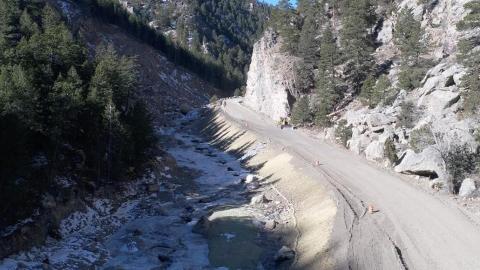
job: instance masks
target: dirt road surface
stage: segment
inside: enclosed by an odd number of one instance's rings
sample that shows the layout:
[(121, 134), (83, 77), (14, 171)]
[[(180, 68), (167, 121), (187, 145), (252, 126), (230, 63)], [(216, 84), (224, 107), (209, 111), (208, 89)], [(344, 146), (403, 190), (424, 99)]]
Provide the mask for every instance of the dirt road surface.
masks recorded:
[[(449, 270), (456, 269), (467, 270), (480, 269), (480, 228), (455, 206), (414, 187), (402, 180), (399, 176), (376, 167), (360, 157), (337, 146), (329, 144), (298, 130), (281, 129), (265, 116), (258, 114), (242, 105), (238, 99), (229, 99), (220, 109), (225, 118), (242, 125), (246, 129), (283, 146), (284, 150), (307, 163), (316, 165), (316, 169), (310, 177), (314, 177), (332, 189), (336, 197), (338, 210), (332, 237), (329, 244), (329, 254), (334, 262), (334, 269), (390, 269)], [(373, 214), (366, 212), (370, 204), (374, 205), (379, 211)]]

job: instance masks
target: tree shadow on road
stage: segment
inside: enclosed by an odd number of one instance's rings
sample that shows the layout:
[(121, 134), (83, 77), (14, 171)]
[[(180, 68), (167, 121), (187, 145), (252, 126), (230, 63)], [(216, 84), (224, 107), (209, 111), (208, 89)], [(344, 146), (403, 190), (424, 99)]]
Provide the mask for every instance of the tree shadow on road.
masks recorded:
[[(256, 151), (251, 152), (257, 145), (264, 143), (254, 136), (249, 136), (248, 131), (241, 125), (234, 126), (218, 117), (214, 109), (208, 109), (203, 111), (201, 120), (192, 123), (193, 132), (200, 135), (204, 140), (209, 142), (214, 147), (222, 151), (230, 154), (241, 160), (243, 167), (253, 174), (258, 175), (259, 171), (266, 165), (267, 161), (261, 162), (251, 166)], [(282, 245), (286, 245), (295, 248), (292, 244), (296, 242), (299, 235), (299, 231), (294, 229), (283, 229), (289, 227), (287, 225), (282, 229), (271, 229), (265, 228), (261, 229), (260, 235), (272, 240), (275, 244), (260, 243), (267, 251), (262, 258), (262, 264), (268, 269), (315, 269), (320, 261), (327, 267), (324, 269), (340, 269), (333, 267), (333, 263), (327, 260), (328, 254), (339, 245), (331, 243), (326, 251), (322, 253), (316, 254), (312, 261), (302, 260), (300, 264), (296, 259), (277, 262), (273, 260), (277, 252)], [(217, 222), (223, 222), (231, 225), (241, 231), (248, 231), (253, 221), (248, 218), (234, 218), (230, 217), (221, 219)], [(226, 258), (231, 258), (232, 266), (236, 269), (234, 264), (245, 250), (239, 250), (231, 251), (227, 248), (220, 254), (216, 253), (215, 258), (211, 258), (213, 262), (218, 259), (223, 261)], [(231, 209), (247, 205), (259, 191), (246, 189), (245, 194), (247, 197), (247, 201), (226, 207)], [(256, 181), (259, 186), (273, 185), (282, 179), (275, 179), (274, 175), (270, 174)], [(222, 242), (220, 241), (219, 246), (213, 247), (222, 250)], [(253, 247), (247, 252), (251, 252), (255, 255), (255, 248)], [(334, 264), (342, 265), (337, 260)], [(271, 261), (264, 261), (266, 257)], [(225, 232), (215, 234), (218, 236)], [(344, 264), (348, 266), (348, 262)]]

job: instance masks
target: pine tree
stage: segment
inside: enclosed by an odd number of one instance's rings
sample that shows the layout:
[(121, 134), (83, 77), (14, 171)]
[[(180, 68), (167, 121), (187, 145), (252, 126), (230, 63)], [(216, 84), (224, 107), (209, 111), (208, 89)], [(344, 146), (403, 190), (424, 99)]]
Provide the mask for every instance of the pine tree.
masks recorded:
[(376, 95), (378, 98), (376, 99), (377, 103), (383, 102), (385, 103), (387, 98), (391, 97), (394, 92), (390, 90), (392, 85), (390, 81), (390, 80), (387, 75), (383, 74), (377, 80), (375, 88)]
[(200, 41), (201, 41), (200, 34), (195, 29), (192, 34), (191, 44), (190, 45), (191, 49), (195, 52), (199, 52), (201, 50), (201, 46)]
[(426, 70), (424, 66), (425, 64), (420, 61), (420, 55), (426, 49), (422, 41), (424, 32), (421, 27), (421, 23), (414, 18), (412, 9), (405, 8), (399, 15), (398, 20), (394, 34), (396, 44), (400, 50), (401, 54), (401, 64), (399, 76), (399, 85), (406, 90), (410, 90), (420, 86), (420, 82), (424, 75)]
[(371, 37), (368, 32), (374, 18), (374, 13), (369, 0), (350, 0), (345, 3), (345, 12), (343, 20), (343, 28), (341, 32), (341, 38), (343, 53), (347, 62), (346, 73), (348, 78), (353, 84), (355, 90), (359, 91), (363, 81), (365, 80), (373, 65), (373, 58), (372, 54), (374, 50), (374, 45)]
[(31, 17), (27, 10), (25, 9), (22, 13), (22, 14), (20, 18), (20, 30), (24, 36), (28, 36), (29, 37), (37, 33), (39, 33), (39, 28), (37, 24)]
[[(23, 0), (0, 0), (0, 45), (2, 49), (0, 59), (0, 150), (0, 196), (4, 203), (0, 208), (0, 227), (31, 215), (31, 210), (38, 205), (43, 192), (48, 188), (55, 176), (63, 173), (92, 176), (92, 172), (96, 172), (99, 180), (111, 175), (111, 179), (123, 178), (125, 169), (142, 161), (141, 157), (152, 144), (151, 121), (144, 107), (136, 105), (136, 99), (131, 92), (135, 89), (136, 77), (135, 67), (131, 59), (117, 56), (114, 52), (106, 49), (98, 54), (95, 63), (90, 63), (87, 57), (87, 49), (78, 43), (56, 10), (48, 6), (45, 1)], [(32, 167), (32, 158), (40, 154), (46, 158), (46, 163)], [(78, 166), (77, 155), (83, 159), (82, 166)]]
[(137, 101), (128, 115), (126, 122), (129, 126), (130, 131), (128, 140), (131, 145), (126, 149), (130, 150), (130, 153), (127, 153), (128, 163), (136, 166), (141, 165), (145, 161), (146, 157), (146, 150), (150, 148), (156, 141), (155, 135), (153, 129), (152, 118), (146, 107), (144, 103), (140, 101)]
[(288, 0), (280, 0), (272, 13), (272, 21), (273, 26), (283, 39), (284, 41), (282, 45), (284, 50), (293, 54), (297, 54), (298, 43), (300, 32), (299, 18), (292, 6)]
[(317, 37), (319, 36), (320, 20), (324, 17), (318, 4), (312, 2), (308, 0), (299, 2), (298, 12), (303, 16), (304, 16), (302, 29), (299, 35), (298, 48), (298, 55), (303, 59), (296, 68), (296, 74), (297, 88), (302, 92), (306, 92), (314, 86), (314, 70), (318, 61), (319, 44)]
[(57, 13), (53, 7), (47, 4), (43, 10), (42, 13), (42, 28), (46, 30), (49, 29), (54, 29), (55, 27), (56, 26), (60, 24), (62, 20), (60, 14)]
[(297, 3), (297, 11), (301, 14), (306, 14), (311, 11), (311, 8), (316, 4), (314, 0), (298, 0)]
[[(68, 106), (78, 106), (82, 101), (83, 83), (75, 68), (76, 67), (71, 67), (65, 79), (61, 74), (53, 85), (52, 98), (61, 103), (57, 105), (63, 109), (69, 110)], [(60, 115), (67, 112), (58, 112)]]
[(320, 47), (320, 56), (318, 66), (318, 76), (316, 82), (316, 93), (318, 97), (318, 100), (315, 107), (315, 124), (323, 127), (331, 125), (328, 116), (333, 110), (336, 104), (341, 97), (336, 86), (335, 61), (337, 54), (336, 42), (334, 38), (333, 34), (329, 25), (327, 25), (322, 37)]
[(384, 148), (385, 154), (389, 161), (390, 161), (391, 165), (396, 165), (398, 161), (397, 149), (396, 148), (393, 139), (389, 138), (385, 141)]
[(383, 74), (376, 80), (374, 76), (369, 75), (362, 85), (362, 89), (360, 95), (362, 103), (369, 106), (371, 108), (373, 108), (379, 104), (386, 101), (388, 91), (391, 86), (390, 81), (387, 76)]
[(137, 82), (137, 77), (136, 66), (133, 59), (125, 57), (119, 57), (111, 45), (109, 46), (100, 48), (97, 53), (96, 63), (97, 63), (90, 87), (89, 99), (93, 101), (98, 102), (104, 106), (114, 106), (123, 113), (126, 113), (129, 109), (131, 96), (133, 98), (133, 90)]
[(302, 96), (294, 105), (292, 112), (291, 119), (294, 124), (304, 124), (310, 121), (311, 119), (309, 103), (309, 100), (307, 96)]
[(472, 29), (480, 27), (480, 22), (479, 18), (480, 14), (480, 1), (476, 0), (469, 2), (464, 5), (465, 9), (470, 10), (470, 11), (464, 18), (457, 26), (460, 30), (465, 30)]
[(399, 15), (394, 34), (396, 44), (401, 52), (402, 61), (412, 62), (413, 64), (417, 63), (420, 55), (424, 50), (425, 47), (421, 41), (423, 38), (423, 32), (421, 27), (421, 23), (414, 18), (412, 9), (404, 8)]
[(4, 50), (10, 49), (13, 46), (19, 41), (21, 36), (19, 32), (19, 27), (18, 22), (20, 15), (20, 0), (0, 0), (0, 52), (5, 53)]
[(360, 95), (362, 102), (363, 103), (367, 105), (371, 108), (375, 106), (377, 103), (376, 91), (375, 86), (376, 82), (374, 77), (370, 74), (365, 81), (363, 83), (361, 90)]
[[(478, 49), (480, 45), (480, 38), (478, 35), (474, 35), (459, 42), (459, 52), (458, 56), (462, 63), (467, 69), (467, 74), (463, 77), (461, 86), (464, 88), (464, 110), (470, 114), (477, 112), (479, 108), (480, 100), (480, 50)], [(469, 14), (456, 26), (460, 30), (468, 31), (480, 27), (480, 1), (473, 1), (465, 4), (465, 8), (470, 10)]]
[[(304, 16), (303, 23), (299, 37), (298, 48), (299, 56), (302, 57), (307, 65), (312, 66), (316, 65), (318, 58), (318, 54), (319, 48), (317, 38), (320, 34), (319, 30), (322, 22), (324, 21), (323, 16), (321, 9), (318, 5), (312, 4), (310, 2), (310, 5), (304, 4), (306, 9), (304, 14), (301, 13)], [(298, 8), (300, 13), (300, 7), (299, 8)]]
[(170, 16), (174, 14), (171, 13), (172, 10), (170, 6), (171, 4), (172, 6), (171, 2), (168, 7), (164, 7), (166, 6), (160, 3), (157, 3), (157, 6), (156, 11), (157, 9), (156, 16), (157, 14), (156, 18), (159, 23), (159, 26), (163, 29), (170, 27), (171, 21)]

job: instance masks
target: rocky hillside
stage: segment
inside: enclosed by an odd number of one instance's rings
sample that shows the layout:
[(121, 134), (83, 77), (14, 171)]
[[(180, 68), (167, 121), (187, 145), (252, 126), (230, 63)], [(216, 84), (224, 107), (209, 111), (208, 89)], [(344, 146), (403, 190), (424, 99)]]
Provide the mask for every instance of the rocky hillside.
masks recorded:
[[(324, 137), (344, 144), (351, 151), (364, 156), (369, 160), (393, 167), (398, 172), (433, 179), (432, 185), (439, 188), (448, 187), (451, 191), (458, 192), (463, 179), (473, 175), (477, 162), (478, 133), (479, 123), (470, 101), (474, 98), (479, 74), (471, 63), (478, 63), (479, 55), (471, 52), (478, 51), (478, 37), (480, 33), (478, 26), (478, 1), (455, 1), (449, 0), (427, 1), (406, 0), (393, 2), (388, 5), (379, 4), (375, 6), (374, 20), (365, 31), (365, 35), (372, 38), (371, 52), (365, 59), (372, 58), (370, 64), (361, 69), (372, 71), (359, 80), (349, 79), (349, 64), (354, 68), (352, 59), (343, 60), (333, 59), (333, 79), (336, 84), (332, 93), (327, 90), (328, 81), (321, 77), (328, 70), (322, 61), (322, 50), (327, 42), (329, 27), (335, 38), (339, 59), (349, 55), (348, 46), (345, 41), (349, 20), (348, 1), (338, 8), (325, 2), (320, 10), (326, 14), (328, 23), (320, 23), (324, 29), (316, 42), (316, 56), (320, 55), (320, 61), (313, 69), (317, 85), (302, 93), (298, 87), (301, 79), (291, 68), (294, 59), (291, 52), (279, 51), (283, 39), (273, 37), (269, 31), (255, 46), (247, 85), (246, 104), (276, 119), (305, 111), (292, 103), (303, 96), (309, 99), (309, 114), (303, 117), (303, 124), (313, 122), (324, 129)], [(339, 96), (326, 114), (328, 125), (319, 116), (329, 92)], [(409, 43), (419, 50), (411, 59), (404, 41), (409, 39), (399, 35), (407, 33), (417, 38)], [(405, 77), (409, 77), (409, 84), (405, 84)], [(414, 75), (419, 79), (415, 83)]]

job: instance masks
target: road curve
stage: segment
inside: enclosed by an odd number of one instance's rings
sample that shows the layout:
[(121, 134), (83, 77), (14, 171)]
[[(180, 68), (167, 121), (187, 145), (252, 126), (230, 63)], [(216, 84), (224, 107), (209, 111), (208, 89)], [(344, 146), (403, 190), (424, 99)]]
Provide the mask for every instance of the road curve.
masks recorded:
[[(225, 100), (220, 111), (226, 118), (239, 124), (262, 137), (267, 138), (285, 147), (287, 151), (311, 164), (319, 160), (320, 164), (316, 168), (314, 177), (332, 188), (339, 207), (333, 234), (330, 243), (330, 253), (335, 263), (335, 269), (372, 269), (467, 270), (480, 270), (480, 228), (456, 207), (410, 185), (394, 174), (375, 167), (362, 158), (340, 148), (312, 137), (303, 132), (289, 129), (280, 129), (268, 118), (247, 108), (236, 99)], [(370, 203), (376, 206), (380, 211), (374, 214), (368, 214), (366, 208)]]

